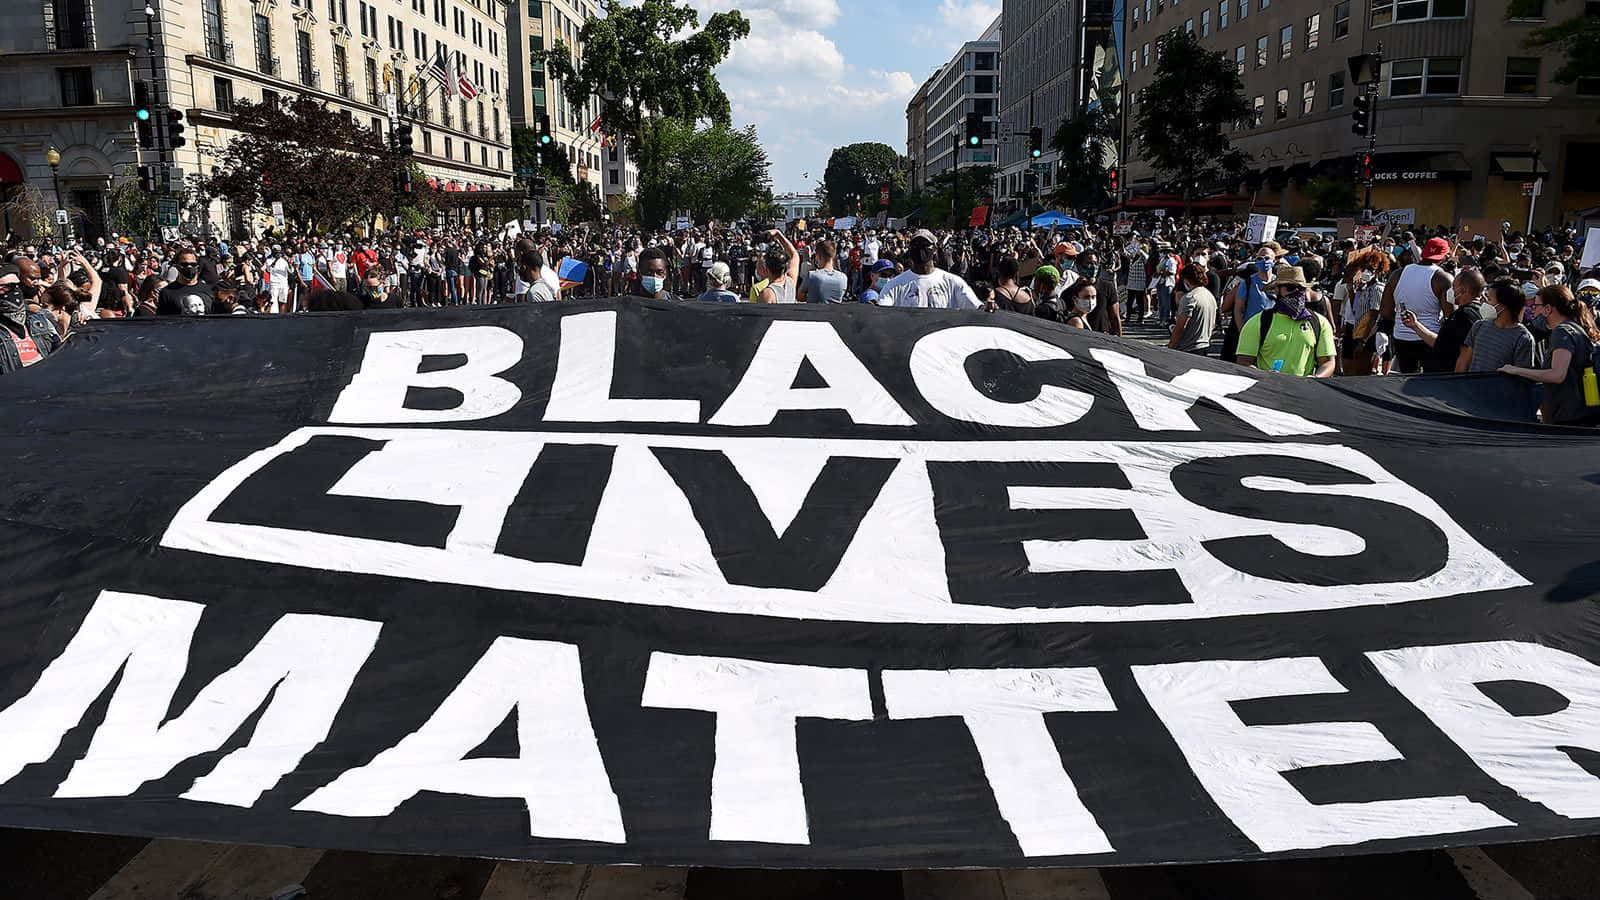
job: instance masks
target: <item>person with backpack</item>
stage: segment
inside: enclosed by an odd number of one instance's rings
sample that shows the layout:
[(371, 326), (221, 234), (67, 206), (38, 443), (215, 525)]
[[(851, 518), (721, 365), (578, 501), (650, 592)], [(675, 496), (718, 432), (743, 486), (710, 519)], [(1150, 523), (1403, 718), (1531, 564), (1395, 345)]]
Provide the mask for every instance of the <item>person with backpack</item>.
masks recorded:
[(1589, 307), (1575, 297), (1565, 285), (1552, 285), (1540, 289), (1532, 300), (1534, 315), (1543, 315), (1550, 329), (1548, 367), (1540, 369), (1511, 365), (1502, 366), (1498, 371), (1545, 385), (1540, 417), (1545, 424), (1566, 425), (1594, 425), (1600, 422), (1600, 389), (1597, 389), (1594, 371), (1596, 342), (1600, 340), (1600, 330)]
[(1310, 286), (1300, 267), (1278, 266), (1269, 285), (1276, 295), (1275, 304), (1246, 321), (1239, 335), (1236, 360), (1238, 364), (1272, 372), (1303, 377), (1331, 378), (1335, 368), (1335, 352), (1331, 322), (1307, 306)]

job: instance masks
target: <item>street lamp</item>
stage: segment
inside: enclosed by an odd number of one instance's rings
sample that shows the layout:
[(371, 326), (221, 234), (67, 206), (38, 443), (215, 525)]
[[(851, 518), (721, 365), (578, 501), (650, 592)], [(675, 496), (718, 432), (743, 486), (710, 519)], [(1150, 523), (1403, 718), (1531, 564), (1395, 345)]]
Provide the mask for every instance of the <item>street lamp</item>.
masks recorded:
[(58, 149), (52, 145), (46, 150), (45, 158), (52, 171), (52, 177), (57, 209), (57, 225), (61, 227), (61, 238), (64, 245), (65, 242), (65, 223), (61, 221), (62, 217), (61, 212), (63, 210), (59, 180), (59, 167), (61, 160), (61, 155)]

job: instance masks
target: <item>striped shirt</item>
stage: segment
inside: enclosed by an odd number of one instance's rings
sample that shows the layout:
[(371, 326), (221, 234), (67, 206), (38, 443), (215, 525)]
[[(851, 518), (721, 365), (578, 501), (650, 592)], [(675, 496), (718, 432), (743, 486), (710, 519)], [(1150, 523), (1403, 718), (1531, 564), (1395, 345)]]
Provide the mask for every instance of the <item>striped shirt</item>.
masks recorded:
[(1520, 323), (1508, 328), (1498, 327), (1492, 319), (1486, 318), (1474, 323), (1463, 344), (1473, 350), (1468, 372), (1494, 372), (1506, 364), (1532, 369), (1535, 343), (1531, 332)]

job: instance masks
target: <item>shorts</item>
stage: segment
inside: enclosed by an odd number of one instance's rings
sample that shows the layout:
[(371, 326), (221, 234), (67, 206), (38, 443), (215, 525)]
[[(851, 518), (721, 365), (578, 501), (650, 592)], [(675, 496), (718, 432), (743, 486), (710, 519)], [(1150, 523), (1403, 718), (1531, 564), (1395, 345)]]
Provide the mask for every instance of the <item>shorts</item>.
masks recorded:
[(1430, 354), (1430, 350), (1427, 344), (1420, 340), (1392, 340), (1393, 353), (1400, 373), (1421, 373), (1424, 369), (1425, 363)]
[(282, 306), (288, 302), (289, 286), (286, 281), (279, 280), (269, 283), (270, 311), (275, 314), (282, 311)]

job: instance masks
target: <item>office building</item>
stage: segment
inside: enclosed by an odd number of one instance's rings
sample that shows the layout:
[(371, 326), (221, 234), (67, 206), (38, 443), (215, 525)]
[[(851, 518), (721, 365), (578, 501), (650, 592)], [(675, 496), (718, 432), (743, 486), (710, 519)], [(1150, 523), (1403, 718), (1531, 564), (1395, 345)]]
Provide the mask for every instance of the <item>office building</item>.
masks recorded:
[[(1562, 86), (1552, 80), (1562, 61), (1557, 54), (1528, 49), (1522, 41), (1546, 18), (1505, 20), (1505, 5), (1487, 7), (1462, 0), (1377, 0), (1360, 6), (1344, 0), (1227, 0), (1215, 4), (1143, 0), (1128, 7), (1126, 57), (1135, 94), (1154, 74), (1156, 38), (1173, 27), (1195, 30), (1203, 44), (1225, 54), (1241, 73), (1253, 120), (1231, 128), (1232, 142), (1250, 156), (1250, 172), (1241, 188), (1255, 208), (1298, 221), (1311, 214), (1304, 184), (1317, 176), (1355, 183), (1367, 140), (1351, 132), (1353, 105), (1360, 88), (1351, 82), (1348, 58), (1384, 47), (1379, 83), (1373, 206), (1379, 209), (1411, 211), (1418, 224), (1455, 224), (1466, 218), (1491, 217), (1525, 225), (1530, 208), (1523, 185), (1551, 172), (1534, 216), (1535, 224), (1562, 221), (1577, 210), (1600, 204), (1600, 78)], [(1127, 179), (1136, 190), (1155, 190), (1158, 176), (1135, 155)], [(1547, 1), (1550, 23), (1583, 12), (1577, 3)]]
[[(925, 182), (960, 166), (995, 165), (998, 132), (996, 125), (999, 101), (999, 59), (1001, 48), (1000, 20), (998, 16), (977, 39), (966, 42), (948, 62), (944, 64), (930, 81), (925, 98), (922, 158), (919, 168)], [(981, 148), (966, 147), (966, 117), (970, 112), (983, 116), (987, 137)]]
[(909, 163), (909, 173), (908, 177), (910, 189), (920, 191), (927, 187), (927, 102), (930, 89), (945, 69), (941, 65), (919, 88), (908, 103), (906, 110), (907, 126), (907, 156)]
[(623, 196), (637, 193), (638, 171), (625, 146), (614, 146), (607, 140), (598, 97), (581, 106), (572, 103), (533, 55), (562, 43), (570, 52), (576, 69), (584, 49), (578, 37), (584, 23), (600, 14), (598, 4), (589, 0), (512, 0), (508, 9), (508, 42), (513, 47), (508, 68), (512, 87), (509, 100), (512, 124), (521, 127), (536, 127), (540, 116), (547, 115), (557, 148), (567, 158), (573, 178), (586, 184), (613, 209)]
[[(427, 78), (426, 110), (413, 131), (416, 161), (429, 180), (454, 192), (509, 188), (512, 170), (507, 108), (505, 6), (497, 0), (149, 0), (148, 8), (121, 0), (47, 0), (6, 4), (0, 18), (0, 91), (0, 189), (14, 197), (23, 181), (51, 197), (55, 178), (46, 158), (52, 146), (61, 155), (56, 174), (65, 204), (76, 211), (75, 231), (91, 237), (106, 233), (112, 184), (155, 160), (153, 152), (139, 150), (133, 113), (136, 90), (150, 90), (156, 103), (181, 110), (187, 122), (187, 145), (172, 152), (173, 161), (187, 179), (210, 174), (230, 136), (235, 101), (304, 95), (316, 99), (369, 127), (388, 131), (388, 101), (436, 56), (448, 53), (479, 94), (443, 97), (439, 83)], [(185, 210), (185, 230), (223, 234), (263, 225), (262, 210), (231, 209), (220, 201)]]
[[(1001, 46), (999, 64), (1000, 111), (997, 129), (998, 182), (996, 186), (997, 205), (1003, 210), (1020, 208), (1025, 171), (1033, 164), (1040, 164), (1039, 190), (1046, 193), (1054, 184), (1053, 173), (1061, 155), (1047, 146), (1063, 120), (1074, 113), (1079, 95), (1075, 76), (1080, 70), (1076, 64), (1081, 24), (1076, 4), (1068, 0), (1005, 0), (1000, 19)], [(1040, 160), (1030, 159), (1025, 134), (1034, 126), (1042, 128), (1046, 146)]]

